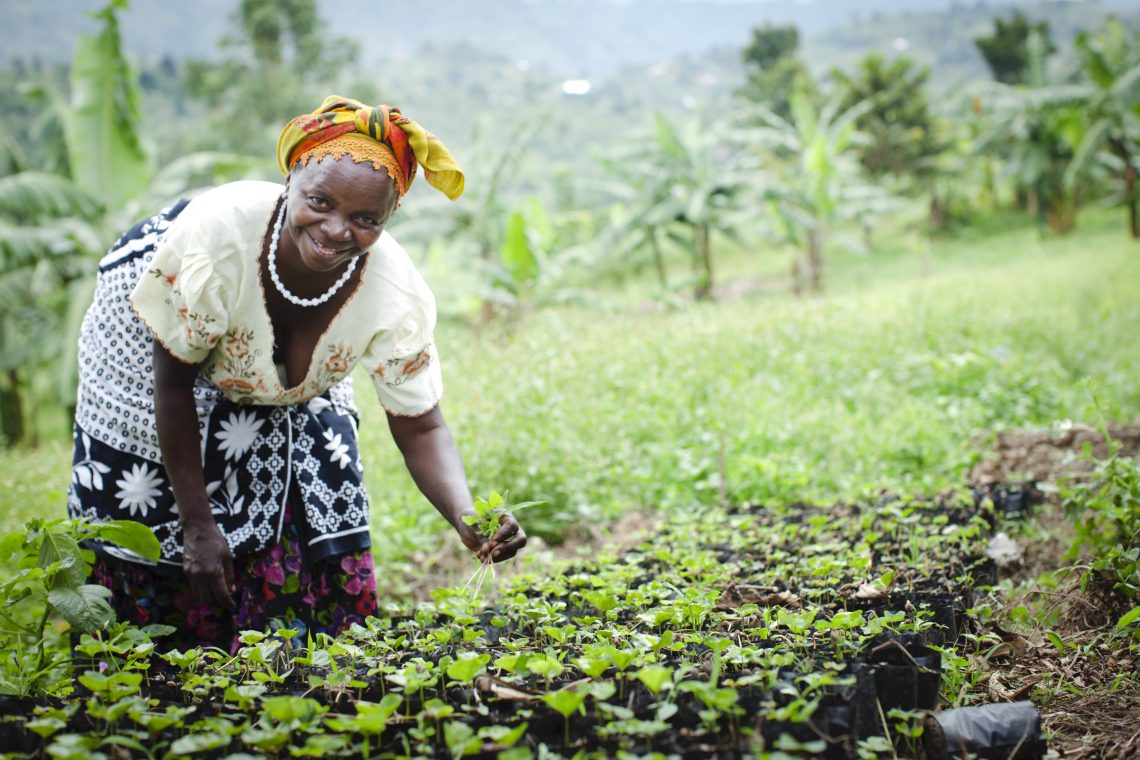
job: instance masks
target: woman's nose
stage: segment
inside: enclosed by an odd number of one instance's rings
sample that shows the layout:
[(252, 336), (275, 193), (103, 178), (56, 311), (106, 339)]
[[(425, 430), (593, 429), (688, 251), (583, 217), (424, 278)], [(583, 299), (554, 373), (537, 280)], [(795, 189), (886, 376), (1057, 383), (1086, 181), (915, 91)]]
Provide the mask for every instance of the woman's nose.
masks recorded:
[(346, 220), (337, 218), (327, 219), (323, 227), (323, 231), (329, 240), (340, 242), (347, 242), (351, 237), (351, 230)]

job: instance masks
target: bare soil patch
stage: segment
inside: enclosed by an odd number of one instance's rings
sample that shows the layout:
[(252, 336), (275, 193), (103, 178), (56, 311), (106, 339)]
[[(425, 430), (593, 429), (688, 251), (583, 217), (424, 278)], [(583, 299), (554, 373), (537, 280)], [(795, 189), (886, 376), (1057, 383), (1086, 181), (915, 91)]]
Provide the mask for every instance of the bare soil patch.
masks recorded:
[[(1060, 611), (1060, 621), (1049, 629), (1064, 641), (1064, 652), (1049, 642), (1043, 624), (1026, 633), (1014, 633), (998, 623), (981, 627), (980, 633), (996, 633), (1005, 645), (997, 655), (978, 660), (978, 667), (989, 671), (974, 693), (982, 703), (1029, 698), (1039, 707), (1051, 750), (1063, 758), (1121, 760), (1140, 756), (1140, 656), (1108, 647), (1103, 641), (1112, 628), (1106, 606), (1092, 594), (1081, 595), (1076, 572), (1053, 589), (1047, 589), (1035, 581), (1045, 574), (1059, 571), (1070, 564), (1063, 556), (1071, 544), (1074, 531), (1054, 498), (1037, 510), (1033, 522), (1017, 533), (1024, 557), (1020, 566), (1005, 575), (1019, 589), (1004, 603), (1004, 614), (1024, 604), (1044, 615)], [(1102, 431), (1082, 424), (1059, 429), (1003, 432), (998, 437), (993, 455), (974, 467), (969, 480), (976, 488), (1021, 481), (1032, 484), (1057, 483), (1087, 475), (1096, 464), (1084, 455), (1087, 450), (1097, 459), (1108, 457), (1108, 446)], [(1109, 436), (1120, 444), (1122, 455), (1135, 457), (1140, 451), (1140, 423), (1108, 425)]]

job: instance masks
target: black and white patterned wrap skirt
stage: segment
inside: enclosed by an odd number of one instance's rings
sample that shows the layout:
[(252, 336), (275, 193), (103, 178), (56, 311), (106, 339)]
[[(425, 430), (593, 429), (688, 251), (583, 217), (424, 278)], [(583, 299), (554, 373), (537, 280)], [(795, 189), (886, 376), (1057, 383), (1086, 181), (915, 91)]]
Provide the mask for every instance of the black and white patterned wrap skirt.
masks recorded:
[[(308, 559), (313, 561), (369, 547), (369, 506), (358, 449), (358, 419), (349, 378), (307, 402), (284, 406), (236, 404), (219, 389), (199, 376), (194, 389), (199, 429), (181, 431), (200, 440), (206, 488), (214, 518), (236, 557), (272, 546), (280, 537), (286, 501), (291, 498), (303, 517), (302, 533)], [(138, 520), (152, 528), (162, 546), (159, 564), (181, 566), (182, 538), (177, 508), (158, 445), (154, 398), (153, 336), (132, 311), (128, 298), (168, 228), (188, 202), (181, 201), (133, 227), (118, 240), (99, 265), (95, 298), (84, 319), (79, 340), (79, 383), (74, 438), (74, 459), (67, 506), (71, 517)], [(113, 546), (100, 546), (96, 549), (123, 559), (141, 559)]]

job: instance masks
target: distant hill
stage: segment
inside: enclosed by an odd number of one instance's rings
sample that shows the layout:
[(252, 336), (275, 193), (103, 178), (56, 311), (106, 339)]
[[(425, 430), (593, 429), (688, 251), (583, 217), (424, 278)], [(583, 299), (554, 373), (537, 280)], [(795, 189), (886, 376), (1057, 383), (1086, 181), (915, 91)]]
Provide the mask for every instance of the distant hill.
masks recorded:
[[(332, 32), (361, 40), (366, 61), (416, 54), (425, 44), (449, 46), (459, 41), (545, 67), (564, 77), (604, 77), (628, 65), (651, 65), (683, 54), (696, 55), (718, 47), (739, 49), (747, 42), (751, 28), (765, 23), (796, 24), (804, 35), (808, 52), (841, 62), (869, 47), (883, 48), (900, 36), (911, 40), (910, 52), (937, 65), (963, 66), (973, 54), (952, 31), (976, 27), (995, 14), (1007, 13), (1012, 1), (910, 0), (417, 0), (379, 10), (374, 0), (322, 0), (320, 9)], [(214, 53), (218, 38), (227, 31), (236, 0), (197, 0), (175, 3), (164, 0), (135, 0), (121, 17), (127, 50), (142, 59), (208, 57)], [(0, 59), (68, 60), (76, 35), (96, 27), (83, 13), (103, 6), (102, 0), (0, 0), (6, 32)], [(1111, 8), (1136, 14), (1137, 0), (1109, 0), (1102, 2), (1053, 2), (1033, 4), (1033, 16), (1099, 19)]]

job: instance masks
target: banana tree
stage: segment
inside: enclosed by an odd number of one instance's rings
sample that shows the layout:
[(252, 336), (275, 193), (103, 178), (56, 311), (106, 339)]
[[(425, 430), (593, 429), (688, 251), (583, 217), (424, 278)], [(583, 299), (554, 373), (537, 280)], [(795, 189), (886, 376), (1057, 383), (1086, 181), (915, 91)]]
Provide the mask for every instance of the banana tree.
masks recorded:
[(42, 366), (47, 359), (68, 355), (74, 333), (68, 329), (70, 312), (87, 299), (86, 289), (76, 286), (86, 280), (86, 254), (97, 249), (103, 238), (96, 226), (103, 208), (99, 202), (65, 177), (26, 170), (0, 178), (0, 377), (0, 429), (6, 442), (13, 443), (35, 436), (25, 419), (26, 393), (32, 370)]
[[(93, 15), (102, 25), (99, 33), (80, 37), (72, 64), (68, 95), (46, 86), (29, 93), (44, 103), (58, 128), (43, 130), (62, 139), (67, 175), (36, 171), (18, 160), (19, 147), (8, 148), (17, 159), (5, 162), (12, 171), (0, 178), (0, 373), (0, 412), (5, 441), (13, 444), (29, 434), (25, 396), (32, 387), (45, 397), (70, 408), (75, 392), (74, 346), (79, 324), (93, 289), (96, 262), (122, 228), (195, 187), (250, 172), (259, 163), (250, 158), (225, 154), (193, 154), (156, 171), (143, 146), (137, 79), (134, 71), (122, 53), (117, 12), (126, 7), (126, 0), (113, 0)], [(50, 367), (49, 382), (32, 382)], [(5, 137), (4, 144), (13, 147), (18, 141)]]
[(1037, 211), (1054, 233), (1062, 234), (1074, 228), (1082, 187), (1073, 182), (1074, 177), (1069, 171), (1079, 145), (1084, 141), (1088, 128), (1085, 116), (1085, 108), (1093, 91), (1090, 85), (1050, 77), (1044, 67), (1044, 43), (1034, 35), (1029, 41), (1030, 61), (1026, 84), (1013, 86), (994, 82), (980, 83), (964, 92), (970, 107), (982, 117), (976, 150), (998, 157), (1018, 188), (1028, 188), (1037, 206)]
[(822, 292), (825, 252), (840, 223), (855, 220), (866, 227), (869, 218), (893, 207), (892, 198), (877, 186), (864, 181), (860, 173), (857, 148), (862, 144), (862, 135), (856, 129), (857, 120), (871, 108), (870, 101), (862, 101), (843, 110), (840, 99), (834, 98), (818, 109), (804, 93), (798, 91), (791, 99), (792, 120), (786, 120), (769, 109), (753, 106), (742, 111), (739, 117), (741, 131), (767, 170), (764, 195), (774, 231), (780, 240), (793, 244), (801, 253), (792, 261), (792, 288), (799, 294), (805, 287)]
[(523, 302), (535, 302), (540, 290), (555, 280), (556, 266), (549, 256), (555, 248), (555, 225), (539, 199), (532, 199), (520, 204), (508, 198), (508, 191), (516, 182), (515, 170), (525, 156), (525, 151), (547, 121), (548, 112), (521, 121), (508, 135), (500, 135), (498, 124), (484, 136), (476, 135), (467, 172), (467, 193), (454, 203), (429, 194), (400, 214), (394, 228), (402, 241), (447, 248), (449, 259), (446, 265), (452, 275), (457, 267), (468, 275), (460, 297), (439, 299), (441, 303), (475, 303), (477, 328), (485, 327), (501, 315), (516, 315)]
[(662, 115), (655, 115), (652, 133), (636, 136), (615, 149), (615, 155), (600, 160), (602, 167), (623, 186), (618, 197), (625, 196), (625, 211), (617, 218), (612, 236), (623, 242), (609, 250), (620, 257), (626, 252), (651, 251), (662, 288), (668, 287), (662, 247), (663, 238), (691, 251), (693, 297), (698, 300), (711, 299), (715, 282), (713, 241), (715, 234), (738, 239), (737, 231), (743, 216), (745, 194), (754, 182), (755, 168), (751, 157), (733, 137), (726, 124), (697, 117), (681, 128)]
[(1126, 29), (1117, 19), (1110, 19), (1105, 30), (1098, 34), (1083, 32), (1077, 36), (1075, 45), (1085, 71), (1095, 88), (1084, 108), (1084, 134), (1065, 176), (1066, 183), (1073, 187), (1081, 178), (1101, 169), (1105, 169), (1117, 186), (1114, 199), (1128, 208), (1130, 234), (1133, 239), (1140, 239), (1140, 192), (1136, 186), (1140, 171), (1140, 32)]

